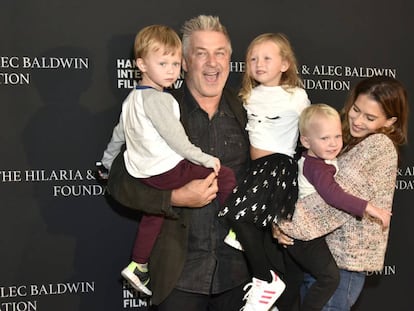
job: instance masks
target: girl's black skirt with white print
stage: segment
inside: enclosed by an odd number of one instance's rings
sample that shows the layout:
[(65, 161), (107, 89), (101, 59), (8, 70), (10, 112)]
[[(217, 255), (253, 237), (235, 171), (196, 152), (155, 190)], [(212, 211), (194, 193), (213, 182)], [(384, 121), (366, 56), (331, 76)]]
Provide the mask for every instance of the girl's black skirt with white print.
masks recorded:
[(254, 223), (259, 227), (267, 227), (271, 222), (283, 219), (291, 219), (293, 214), (298, 193), (297, 177), (298, 173), (298, 169), (296, 160), (284, 154), (275, 153), (252, 161), (251, 168), (242, 182), (235, 188), (218, 215), (226, 218), (229, 222), (238, 221)]

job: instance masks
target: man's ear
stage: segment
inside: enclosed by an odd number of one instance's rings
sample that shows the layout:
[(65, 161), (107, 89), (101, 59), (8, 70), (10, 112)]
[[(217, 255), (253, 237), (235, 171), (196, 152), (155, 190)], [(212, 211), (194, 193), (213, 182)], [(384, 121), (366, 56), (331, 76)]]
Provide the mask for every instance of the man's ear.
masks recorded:
[(303, 146), (307, 149), (311, 148), (310, 147), (309, 138), (305, 136), (301, 135), (300, 136), (300, 141)]
[(188, 69), (187, 64), (185, 58), (183, 58), (182, 61), (182, 70), (185, 72), (187, 72), (187, 67)]
[(136, 60), (136, 64), (140, 71), (142, 72), (146, 72), (146, 66), (144, 60), (141, 58), (137, 58)]

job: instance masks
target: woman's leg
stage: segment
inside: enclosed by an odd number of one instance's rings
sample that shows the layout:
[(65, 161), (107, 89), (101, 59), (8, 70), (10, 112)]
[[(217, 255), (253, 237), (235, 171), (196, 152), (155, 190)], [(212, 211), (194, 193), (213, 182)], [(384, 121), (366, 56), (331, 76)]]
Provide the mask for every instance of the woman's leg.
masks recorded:
[[(323, 311), (350, 311), (352, 306), (355, 304), (363, 288), (365, 281), (366, 276), (364, 272), (354, 272), (346, 270), (340, 269), (340, 282), (337, 289), (331, 298), (325, 306), (324, 305)], [(311, 285), (315, 281), (313, 277), (308, 274), (305, 274), (305, 279), (304, 284), (302, 288), (302, 292), (307, 290)]]

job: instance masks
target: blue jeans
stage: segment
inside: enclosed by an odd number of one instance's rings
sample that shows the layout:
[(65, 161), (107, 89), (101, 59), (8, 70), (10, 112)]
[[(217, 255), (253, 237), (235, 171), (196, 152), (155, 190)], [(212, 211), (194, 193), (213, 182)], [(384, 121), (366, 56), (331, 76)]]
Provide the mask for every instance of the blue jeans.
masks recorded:
[[(323, 309), (323, 311), (350, 311), (352, 306), (354, 305), (360, 294), (363, 288), (365, 280), (366, 274), (363, 272), (354, 272), (340, 269), (340, 282), (334, 294), (326, 304)], [(307, 290), (315, 280), (311, 275), (305, 274), (304, 282), (302, 288), (302, 293), (306, 292)]]

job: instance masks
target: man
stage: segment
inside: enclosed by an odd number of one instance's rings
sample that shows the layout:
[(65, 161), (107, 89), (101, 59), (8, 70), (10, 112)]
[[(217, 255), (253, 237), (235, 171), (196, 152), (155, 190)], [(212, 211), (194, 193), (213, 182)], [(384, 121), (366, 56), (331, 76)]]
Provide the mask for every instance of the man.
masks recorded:
[[(250, 278), (243, 253), (228, 246), (223, 241), (228, 229), (216, 218), (219, 207), (215, 199), (218, 188), (214, 173), (203, 180), (196, 180), (179, 189), (171, 191), (163, 191), (152, 189), (144, 185), (139, 189), (133, 190), (142, 192), (140, 205), (144, 211), (151, 205), (152, 212), (167, 215), (163, 227), (149, 261), (153, 304), (158, 306), (158, 311), (179, 310), (224, 310), (228, 311), (239, 310), (243, 305), (243, 287)], [(244, 174), (247, 167), (249, 142), (245, 130), (246, 117), (240, 101), (237, 96), (225, 87), (229, 72), (230, 59), (232, 50), (228, 33), (217, 17), (201, 15), (185, 22), (182, 29), (183, 35), (183, 68), (186, 74), (183, 88), (172, 93), (180, 104), (181, 120), (191, 141), (205, 152), (220, 158), (222, 164), (232, 168), (238, 177)], [(119, 201), (128, 206), (128, 198), (121, 188), (128, 188), (128, 178), (115, 176), (109, 180), (108, 187), (110, 193)], [(111, 172), (122, 170), (122, 153), (112, 164)], [(112, 138), (122, 142), (122, 134), (114, 133)], [(105, 163), (112, 162), (104, 158), (101, 162)]]

